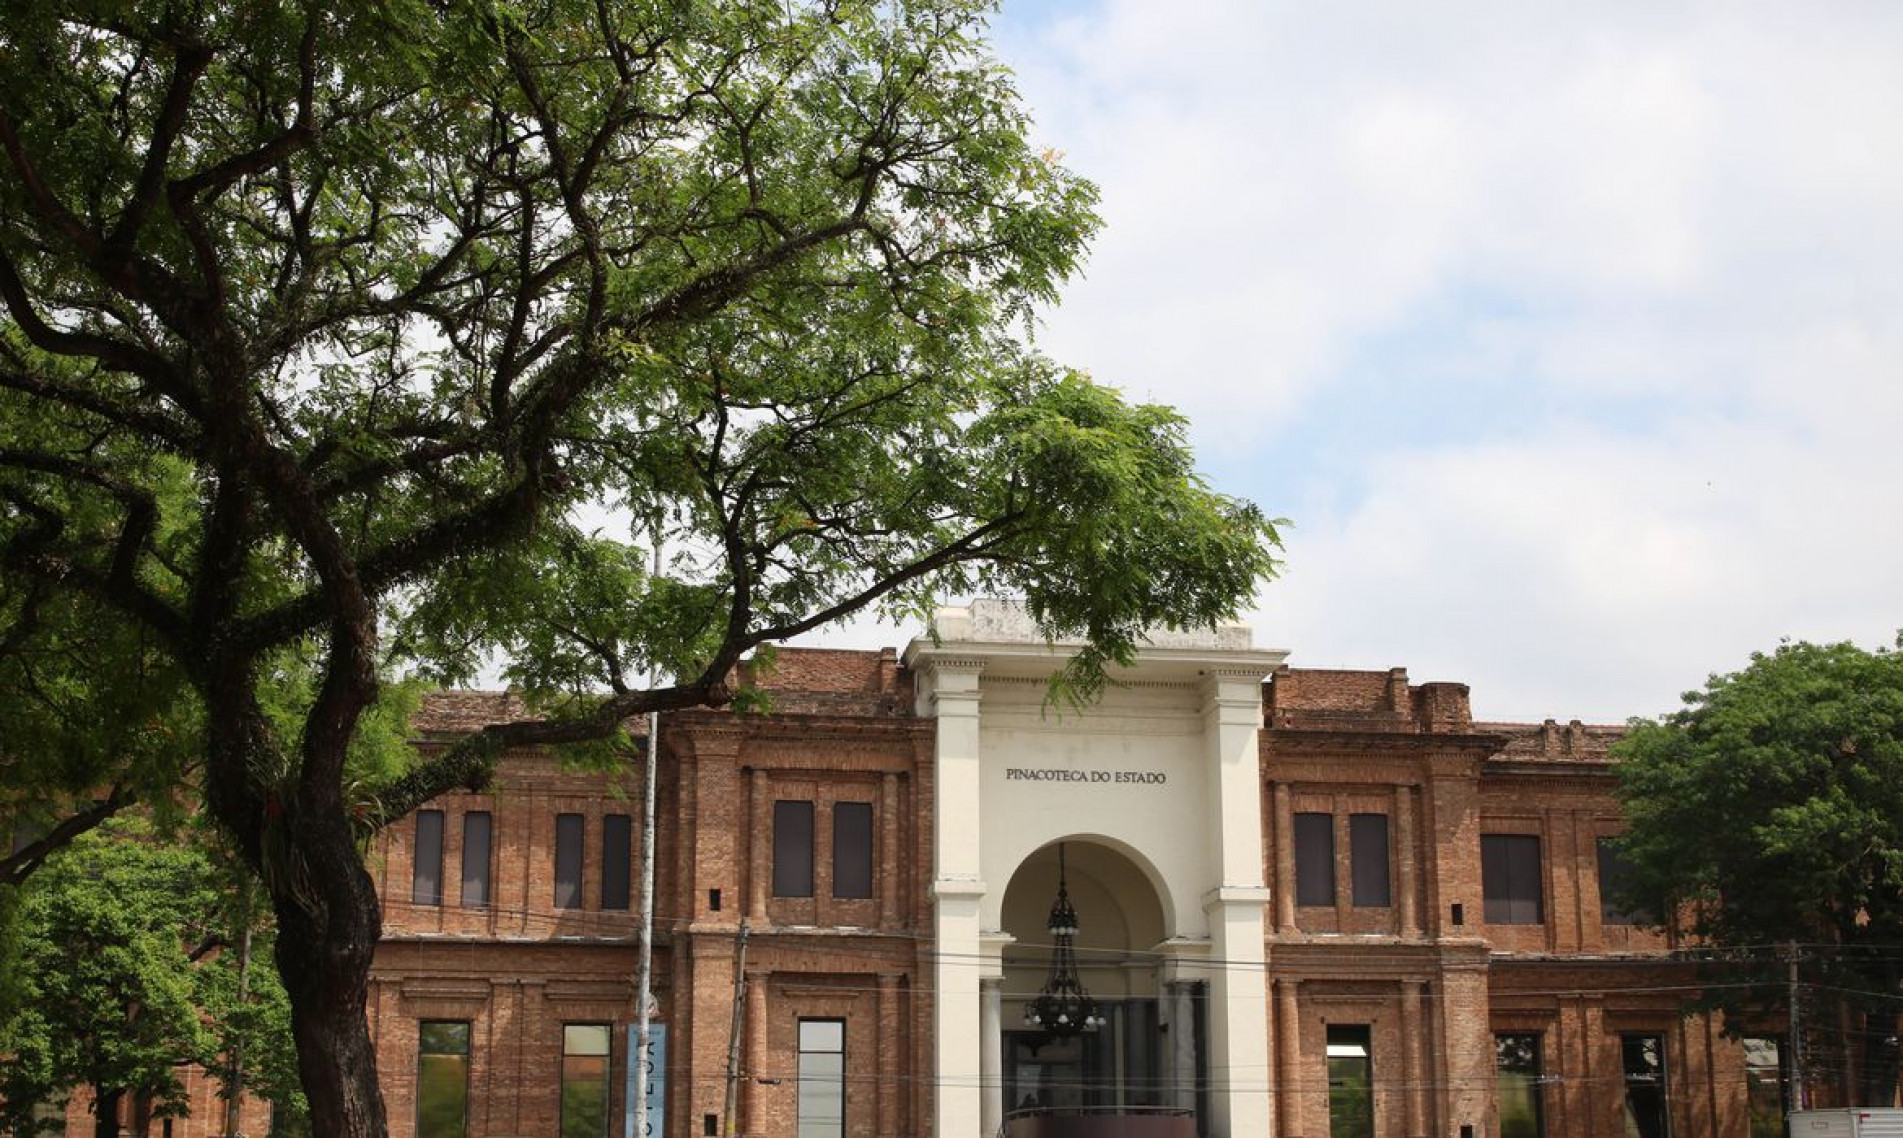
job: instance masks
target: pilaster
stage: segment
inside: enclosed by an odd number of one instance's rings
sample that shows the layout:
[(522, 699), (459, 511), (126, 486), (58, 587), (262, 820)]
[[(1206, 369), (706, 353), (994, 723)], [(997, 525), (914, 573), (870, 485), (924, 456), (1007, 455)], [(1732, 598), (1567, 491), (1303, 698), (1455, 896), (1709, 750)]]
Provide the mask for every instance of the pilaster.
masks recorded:
[(979, 682), (984, 660), (976, 657), (934, 656), (925, 668), (917, 688), (920, 714), (935, 716), (933, 895), (935, 917), (934, 1002), (935, 1084), (934, 1133), (942, 1138), (956, 1138), (983, 1133), (984, 1095), (981, 1047), (982, 1016), (981, 1011), (980, 908), (987, 889), (981, 878), (981, 847), (972, 837), (981, 833)]
[(1274, 887), (1275, 921), (1277, 934), (1288, 935), (1296, 932), (1295, 912), (1293, 818), (1290, 783), (1278, 780), (1273, 788), (1274, 832)]
[(1212, 668), (1204, 675), (1204, 732), (1208, 748), (1208, 815), (1211, 820), (1211, 862), (1221, 884), (1203, 897), (1210, 931), (1212, 957), (1226, 966), (1211, 972), (1210, 1008), (1212, 1133), (1225, 1138), (1271, 1134), (1268, 1025), (1264, 916), (1270, 896), (1263, 882), (1262, 797), (1260, 793), (1259, 728), (1261, 721), (1261, 673), (1255, 670)]
[(1402, 1048), (1404, 1093), (1404, 1122), (1407, 1138), (1424, 1138), (1431, 1131), (1426, 1115), (1423, 1089), (1427, 1080), (1424, 1068), (1427, 1057), (1424, 1053), (1427, 1040), (1422, 1021), (1424, 982), (1407, 980), (1402, 982)]
[(1420, 854), (1416, 834), (1416, 794), (1410, 785), (1397, 785), (1394, 791), (1394, 812), (1399, 884), (1397, 892), (1399, 935), (1410, 939), (1419, 938), (1422, 934), (1418, 904)]
[(770, 796), (766, 772), (758, 767), (749, 772), (750, 817), (748, 869), (748, 893), (745, 904), (749, 920), (754, 927), (767, 928), (767, 902), (770, 874), (771, 825)]
[(1301, 1135), (1300, 1116), (1301, 1101), (1298, 1093), (1302, 1063), (1299, 1018), (1299, 981), (1289, 978), (1276, 980), (1278, 1053), (1278, 1093), (1274, 1097), (1280, 1107), (1278, 1122), (1282, 1138), (1297, 1138)]
[(1457, 1134), (1462, 1126), (1471, 1126), (1476, 1134), (1485, 1133), (1491, 1113), (1496, 1061), (1490, 1021), (1489, 962), (1487, 946), (1481, 942), (1457, 945), (1443, 942), (1436, 996), (1439, 1009), (1439, 1081), (1444, 1088), (1440, 1109), (1444, 1132)]

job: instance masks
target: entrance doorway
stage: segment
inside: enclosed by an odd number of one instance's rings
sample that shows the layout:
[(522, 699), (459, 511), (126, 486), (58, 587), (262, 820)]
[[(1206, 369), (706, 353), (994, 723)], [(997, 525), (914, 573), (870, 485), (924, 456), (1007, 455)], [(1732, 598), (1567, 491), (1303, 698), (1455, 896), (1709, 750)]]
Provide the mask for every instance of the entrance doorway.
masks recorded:
[(1021, 864), (1005, 890), (1002, 913), (1004, 929), (1013, 939), (1003, 953), (1003, 1104), (1008, 1118), (1083, 1116), (1180, 1119), (1181, 1133), (1195, 1133), (1189, 1119), (1203, 1117), (1206, 1030), (1201, 984), (1172, 983), (1160, 946), (1167, 934), (1156, 887), (1131, 857), (1107, 843), (1073, 836), (1062, 843), (1064, 885), (1077, 918), (1073, 943), (1077, 978), (1095, 1002), (1102, 1024), (1091, 1031), (1059, 1037), (1025, 1020), (1027, 1008), (1049, 979), (1055, 942), (1048, 924), (1060, 877), (1058, 842), (1041, 847)]
[(1039, 1029), (1006, 1029), (1005, 1034), (1005, 1101), (1009, 1109), (1040, 1108), (1099, 1111), (1127, 1108), (1161, 1108), (1175, 1106), (1164, 1068), (1166, 1032), (1160, 1031), (1159, 1001), (1149, 996), (1099, 1001), (1099, 1013), (1106, 1022), (1095, 1032), (1056, 1040)]

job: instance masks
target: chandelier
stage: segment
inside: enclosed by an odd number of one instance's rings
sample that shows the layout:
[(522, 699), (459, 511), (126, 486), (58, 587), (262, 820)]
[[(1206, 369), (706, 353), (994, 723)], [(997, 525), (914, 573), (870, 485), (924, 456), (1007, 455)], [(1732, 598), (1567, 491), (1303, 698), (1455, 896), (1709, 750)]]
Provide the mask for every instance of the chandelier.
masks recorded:
[(1057, 1038), (1066, 1038), (1085, 1032), (1095, 1032), (1103, 1023), (1096, 1002), (1086, 991), (1077, 975), (1073, 941), (1078, 931), (1078, 916), (1067, 894), (1064, 847), (1061, 842), (1058, 849), (1060, 870), (1058, 890), (1046, 925), (1054, 943), (1049, 975), (1039, 995), (1025, 1006), (1025, 1023)]

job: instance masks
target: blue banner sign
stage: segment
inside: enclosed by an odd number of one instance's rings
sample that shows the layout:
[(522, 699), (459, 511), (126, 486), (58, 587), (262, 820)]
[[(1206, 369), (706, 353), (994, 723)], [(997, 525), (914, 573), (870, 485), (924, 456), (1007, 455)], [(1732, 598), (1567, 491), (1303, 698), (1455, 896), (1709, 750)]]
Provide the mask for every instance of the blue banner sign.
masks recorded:
[[(626, 1052), (630, 1058), (624, 1095), (626, 1138), (657, 1138), (664, 1134), (666, 1054), (666, 1028), (663, 1024), (650, 1023), (648, 1055), (643, 1059), (637, 1056), (639, 1026), (628, 1026)], [(637, 1126), (634, 1111), (637, 1084), (636, 1078), (647, 1078), (645, 1126)]]

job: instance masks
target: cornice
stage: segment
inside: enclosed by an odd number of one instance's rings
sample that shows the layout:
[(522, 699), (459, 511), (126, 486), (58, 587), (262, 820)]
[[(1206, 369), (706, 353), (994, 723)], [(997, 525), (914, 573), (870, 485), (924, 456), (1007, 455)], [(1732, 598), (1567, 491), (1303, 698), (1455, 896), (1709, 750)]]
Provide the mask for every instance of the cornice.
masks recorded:
[(979, 901), (987, 894), (987, 886), (983, 881), (968, 879), (939, 878), (930, 882), (928, 889), (932, 897), (941, 900), (954, 900)]
[[(1386, 937), (1345, 935), (1332, 937), (1305, 937), (1298, 940), (1273, 938), (1268, 944), (1268, 960), (1271, 972), (1278, 978), (1320, 980), (1340, 978), (1365, 979), (1387, 977), (1398, 979), (1432, 979), (1431, 972), (1439, 970), (1448, 956), (1448, 946), (1440, 942)], [(1463, 959), (1470, 951), (1464, 945), (1454, 950)], [(1306, 971), (1317, 973), (1313, 976), (1287, 975)]]
[(410, 998), (447, 999), (488, 999), (492, 992), (492, 982), (485, 978), (470, 979), (441, 977), (424, 977), (406, 976), (396, 981), (400, 995)]
[(1219, 681), (1234, 681), (1254, 684), (1259, 689), (1269, 675), (1273, 673), (1274, 669), (1264, 672), (1259, 662), (1247, 664), (1214, 663), (1204, 668), (1203, 673), (1208, 679)]
[(884, 752), (851, 753), (852, 765), (830, 764), (816, 761), (810, 753), (759, 753), (758, 749), (749, 749), (740, 756), (739, 765), (742, 770), (755, 770), (785, 779), (807, 777), (848, 782), (878, 779), (891, 774), (904, 779), (916, 776), (916, 759), (912, 754), (897, 755)]
[(1671, 973), (1697, 973), (1702, 962), (1673, 956), (1670, 950), (1662, 949), (1652, 953), (1563, 954), (1555, 953), (1503, 953), (1492, 956), (1492, 969), (1499, 972), (1537, 971), (1547, 973), (1565, 969), (1584, 970), (1615, 968), (1634, 970), (1652, 970)]
[(914, 667), (918, 672), (928, 675), (939, 672), (966, 674), (979, 674), (985, 670), (988, 660), (984, 654), (974, 653), (961, 655), (955, 652), (934, 651), (927, 654), (921, 654)]
[[(1107, 686), (1108, 692), (1122, 689), (1167, 691), (1174, 692), (1197, 692), (1201, 686), (1193, 680), (1175, 680), (1132, 678), (1112, 680)], [(1048, 688), (1050, 678), (1030, 675), (985, 675), (981, 682), (981, 689), (1006, 689), (1010, 688), (1041, 689)]]
[(1605, 761), (1583, 760), (1525, 760), (1493, 757), (1487, 760), (1483, 770), (1485, 776), (1500, 780), (1522, 778), (1544, 782), (1552, 779), (1569, 777), (1602, 780), (1616, 778), (1616, 764)]
[[(1079, 643), (1054, 643), (1035, 637), (961, 626), (944, 629), (947, 634), (937, 640), (917, 638), (901, 653), (905, 666), (922, 671), (954, 660), (969, 668), (977, 660), (987, 673), (1046, 678), (1060, 670), (1083, 646)], [(1286, 660), (1286, 651), (1247, 647), (1246, 638), (1231, 643), (1161, 635), (1139, 646), (1132, 664), (1109, 670), (1113, 682), (1126, 683), (1141, 677), (1197, 681), (1215, 669), (1247, 675), (1251, 682), (1260, 683)]]
[(1284, 726), (1266, 726), (1260, 731), (1265, 752), (1282, 751), (1313, 753), (1338, 753), (1348, 758), (1365, 751), (1406, 751), (1424, 755), (1446, 755), (1455, 757), (1484, 759), (1498, 752), (1506, 743), (1506, 736), (1476, 733), (1456, 733), (1367, 731), (1339, 728), (1311, 728)]
[(730, 749), (737, 753), (768, 746), (817, 742), (864, 747), (888, 746), (931, 737), (936, 729), (934, 720), (909, 717), (882, 718), (794, 713), (778, 713), (740, 717), (709, 718), (685, 724), (677, 722), (671, 730), (664, 725), (663, 736), (669, 747), (684, 743), (691, 751), (702, 738), (712, 743), (712, 757), (728, 757)]
[(815, 719), (803, 721), (789, 718), (762, 725), (760, 729), (748, 733), (745, 737), (748, 742), (812, 739), (847, 740), (877, 736), (885, 738), (907, 738), (915, 736), (930, 736), (935, 730), (934, 721), (927, 719), (887, 720)]
[(815, 946), (812, 942), (844, 939), (860, 942), (890, 942), (895, 947), (909, 947), (919, 939), (916, 933), (908, 930), (880, 929), (858, 926), (824, 926), (769, 925), (749, 928), (749, 947), (767, 948), (779, 944), (802, 951), (811, 951)]

